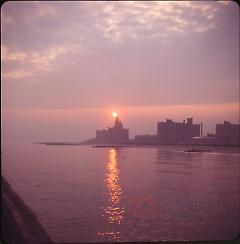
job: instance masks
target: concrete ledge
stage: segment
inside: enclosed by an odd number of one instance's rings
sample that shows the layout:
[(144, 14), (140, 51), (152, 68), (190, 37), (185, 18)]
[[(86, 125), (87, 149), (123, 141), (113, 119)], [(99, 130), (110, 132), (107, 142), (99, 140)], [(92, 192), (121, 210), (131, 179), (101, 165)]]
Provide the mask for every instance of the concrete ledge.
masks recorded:
[(31, 210), (19, 196), (10, 186), (6, 180), (1, 176), (1, 181), (2, 199), (1, 197), (2, 210), (1, 225), (2, 223), (1, 234), (1, 239), (6, 243), (15, 243), (13, 244), (19, 243), (23, 244), (24, 243), (53, 243), (52, 239), (51, 239), (47, 233), (41, 225), (33, 211)]

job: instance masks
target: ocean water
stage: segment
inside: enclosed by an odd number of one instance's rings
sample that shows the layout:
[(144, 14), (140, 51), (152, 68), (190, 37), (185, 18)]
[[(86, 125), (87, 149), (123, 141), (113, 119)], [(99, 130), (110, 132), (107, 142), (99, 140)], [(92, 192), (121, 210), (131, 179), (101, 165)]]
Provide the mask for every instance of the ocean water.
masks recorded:
[(94, 148), (90, 146), (50, 146), (38, 144), (30, 144), (26, 145), (3, 145), (2, 150), (2, 173), (16, 191), (31, 208), (35, 212), (43, 226), (55, 242), (88, 242), (125, 241), (204, 240), (225, 240), (235, 238), (239, 232), (240, 205), (239, 200), (239, 173), (240, 159), (239, 148), (213, 147), (210, 152), (192, 153), (186, 153), (183, 146), (170, 146), (115, 148)]

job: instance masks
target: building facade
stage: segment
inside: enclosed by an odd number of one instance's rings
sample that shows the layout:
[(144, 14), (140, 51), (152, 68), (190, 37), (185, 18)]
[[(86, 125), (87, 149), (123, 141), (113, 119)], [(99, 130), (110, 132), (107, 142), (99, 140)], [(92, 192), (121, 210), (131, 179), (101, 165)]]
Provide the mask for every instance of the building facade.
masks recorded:
[(124, 129), (123, 126), (122, 122), (120, 121), (118, 117), (116, 117), (115, 122), (113, 127), (108, 127), (108, 129), (101, 130), (97, 130), (96, 133), (96, 143), (99, 144), (122, 144), (129, 143), (129, 129)]
[(238, 145), (240, 144), (240, 124), (231, 124), (230, 122), (226, 121), (225, 120), (223, 124), (216, 124), (216, 138), (219, 140), (226, 140), (229, 144)]
[(157, 134), (159, 141), (160, 144), (177, 144), (183, 141), (191, 138), (194, 137), (200, 136), (200, 134), (202, 130), (202, 124), (193, 124), (193, 118), (187, 118), (187, 122), (185, 122), (185, 119), (182, 123), (178, 122), (175, 122), (167, 118), (165, 122), (158, 122), (157, 127)]
[(134, 141), (135, 144), (142, 144), (146, 145), (159, 144), (158, 137), (157, 135), (136, 135)]

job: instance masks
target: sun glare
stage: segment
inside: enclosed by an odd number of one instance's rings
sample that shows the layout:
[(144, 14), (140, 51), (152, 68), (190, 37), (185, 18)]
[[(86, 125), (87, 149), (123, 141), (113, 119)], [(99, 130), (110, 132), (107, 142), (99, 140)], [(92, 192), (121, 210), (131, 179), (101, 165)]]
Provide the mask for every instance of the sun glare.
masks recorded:
[(113, 112), (112, 115), (115, 119), (118, 115), (117, 112)]

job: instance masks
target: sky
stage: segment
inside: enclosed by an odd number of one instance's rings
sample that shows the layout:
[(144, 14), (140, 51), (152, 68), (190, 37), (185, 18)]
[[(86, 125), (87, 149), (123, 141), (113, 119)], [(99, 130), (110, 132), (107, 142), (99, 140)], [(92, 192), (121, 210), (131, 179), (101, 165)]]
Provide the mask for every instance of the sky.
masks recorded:
[(130, 1), (122, 2), (85, 1), (76, 2), (52, 1), (17, 2), (11, 1), (4, 3), (1, 9), (1, 51), (2, 123), (3, 141), (78, 141), (95, 137), (95, 129), (102, 129), (113, 124), (112, 111), (117, 111), (125, 127), (129, 128), (132, 139), (137, 134), (156, 134), (157, 122), (169, 118), (180, 122), (187, 117), (193, 117), (196, 123), (204, 122), (204, 133), (215, 133), (215, 124), (228, 120), (233, 123), (239, 123), (239, 7), (234, 1), (189, 1), (139, 2)]

